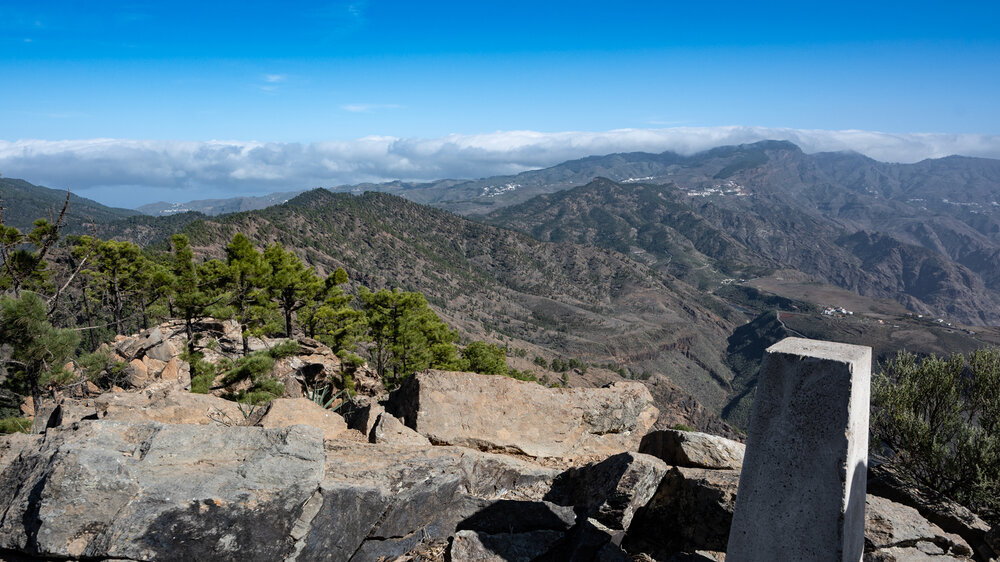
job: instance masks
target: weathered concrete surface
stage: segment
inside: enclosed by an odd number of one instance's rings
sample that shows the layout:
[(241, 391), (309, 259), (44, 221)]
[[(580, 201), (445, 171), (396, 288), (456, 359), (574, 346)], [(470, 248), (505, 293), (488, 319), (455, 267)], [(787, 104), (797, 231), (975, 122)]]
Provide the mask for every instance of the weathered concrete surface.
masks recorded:
[(663, 430), (651, 432), (644, 436), (640, 444), (639, 452), (652, 455), (665, 461), (668, 465), (701, 468), (739, 470), (742, 466), (745, 450), (744, 444), (714, 435), (692, 431)]
[(761, 368), (748, 434), (747, 446), (727, 553), (727, 562), (750, 562), (779, 560), (792, 551), (798, 560), (858, 562), (863, 552), (871, 348), (789, 337), (768, 349)]
[(457, 445), (488, 451), (524, 454), (533, 457), (604, 457), (626, 451), (637, 451), (640, 440), (654, 424), (658, 414), (648, 390), (639, 382), (619, 382), (607, 388), (550, 389), (537, 384), (505, 377), (429, 370), (411, 376), (390, 397), (387, 410), (435, 444)]

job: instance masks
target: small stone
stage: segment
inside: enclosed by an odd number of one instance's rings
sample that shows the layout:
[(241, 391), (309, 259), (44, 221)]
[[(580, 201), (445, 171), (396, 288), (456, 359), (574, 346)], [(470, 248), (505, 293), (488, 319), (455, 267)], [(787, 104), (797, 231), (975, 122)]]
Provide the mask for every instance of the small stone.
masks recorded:
[(177, 382), (179, 374), (179, 358), (173, 357), (164, 366), (160, 373), (161, 380), (173, 382)]
[(23, 416), (31, 418), (35, 416), (35, 410), (33, 398), (29, 396), (24, 399), (24, 400), (20, 406), (20, 410)]
[(140, 359), (133, 359), (126, 368), (127, 380), (130, 386), (137, 388), (141, 388), (145, 386), (148, 381), (148, 374), (146, 366)]
[(390, 414), (383, 412), (378, 418), (370, 434), (369, 440), (373, 443), (387, 443), (401, 445), (424, 446), (430, 446), (429, 440), (412, 429), (405, 426), (396, 418)]

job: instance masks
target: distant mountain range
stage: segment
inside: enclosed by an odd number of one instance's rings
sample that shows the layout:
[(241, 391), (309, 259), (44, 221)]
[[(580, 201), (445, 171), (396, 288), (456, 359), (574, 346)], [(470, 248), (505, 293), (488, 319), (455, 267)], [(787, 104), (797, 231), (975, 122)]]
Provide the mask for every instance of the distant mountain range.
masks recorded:
[[(443, 316), (465, 336), (494, 338), (531, 355), (578, 357), (593, 364), (626, 367), (631, 374), (662, 373), (710, 409), (742, 424), (763, 348), (788, 334), (873, 345), (879, 359), (904, 348), (919, 352), (948, 353), (1000, 342), (1000, 160), (953, 157), (906, 165), (881, 163), (854, 153), (806, 154), (790, 143), (772, 141), (712, 150), (696, 155), (630, 153), (586, 158), (523, 174), (470, 181), (370, 184), (292, 194), (269, 196), (282, 204), (210, 217), (209, 212), (265, 202), (265, 197), (181, 205), (167, 217), (142, 216), (73, 196), (69, 229), (163, 246), (172, 232), (187, 232), (200, 254), (217, 256), (235, 232), (251, 233), (258, 244), (281, 242), (324, 272), (343, 265), (356, 283), (421, 290)], [(5, 218), (27, 222), (53, 209), (65, 194), (16, 180), (2, 180)]]
[(279, 192), (261, 196), (249, 196), (229, 198), (196, 200), (183, 203), (156, 202), (137, 207), (136, 210), (146, 215), (159, 216), (168, 216), (188, 212), (196, 212), (211, 216), (229, 213), (256, 210), (283, 203), (304, 191), (297, 191)]
[[(55, 221), (65, 202), (68, 191), (37, 186), (20, 179), (0, 178), (0, 204), (3, 208), (4, 223), (26, 231), (32, 229), (32, 224), (36, 219), (43, 218)], [(88, 225), (97, 223), (102, 224), (140, 214), (137, 210), (109, 207), (89, 199), (71, 193), (66, 219), (69, 226), (68, 230), (76, 233), (85, 231)]]

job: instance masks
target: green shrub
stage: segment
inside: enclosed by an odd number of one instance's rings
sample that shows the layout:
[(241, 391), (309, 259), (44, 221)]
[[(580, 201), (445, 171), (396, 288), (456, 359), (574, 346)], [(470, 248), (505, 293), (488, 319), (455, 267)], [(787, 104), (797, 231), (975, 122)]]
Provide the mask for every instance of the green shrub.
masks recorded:
[(18, 432), (26, 433), (30, 432), (33, 423), (30, 419), (19, 417), (8, 417), (0, 419), (0, 434), (8, 434)]
[(506, 376), (519, 380), (534, 382), (539, 382), (538, 378), (535, 374), (530, 371), (520, 371), (516, 369), (509, 369)]
[(291, 340), (286, 340), (269, 349), (266, 351), (267, 355), (274, 359), (280, 359), (286, 357), (294, 356), (300, 354), (301, 348), (297, 341)]
[(483, 341), (473, 341), (462, 350), (461, 355), (464, 369), (481, 374), (498, 375), (508, 375), (508, 368), (504, 351), (495, 344), (490, 344)]
[(186, 352), (181, 355), (181, 359), (188, 362), (190, 366), (191, 382), (191, 393), (207, 394), (210, 390), (211, 386), (217, 375), (217, 371), (216, 366), (204, 360), (202, 353), (198, 352), (192, 353)]
[(81, 356), (77, 362), (83, 369), (86, 377), (100, 388), (109, 389), (114, 386), (123, 386), (127, 377), (125, 371), (127, 363), (117, 360), (111, 351), (107, 349), (99, 349), (95, 352)]
[(679, 431), (692, 432), (697, 432), (697, 429), (691, 426), (681, 423), (677, 423), (672, 426), (671, 429)]
[(275, 360), (270, 356), (268, 352), (256, 352), (244, 357), (238, 359), (231, 368), (227, 370), (221, 381), (223, 386), (229, 386), (243, 380), (249, 379), (254, 381), (258, 378), (269, 373), (273, 367)]
[(958, 353), (946, 359), (933, 356), (920, 360), (913, 354), (902, 352), (885, 364), (873, 380), (872, 390), (871, 445), (875, 454), (884, 454), (901, 475), (912, 483), (960, 503), (995, 522), (1000, 509), (1000, 349), (982, 349), (965, 358)]
[(342, 378), (342, 383), (344, 392), (346, 392), (347, 396), (352, 398), (357, 394), (356, 388), (356, 384), (352, 375), (345, 373)]

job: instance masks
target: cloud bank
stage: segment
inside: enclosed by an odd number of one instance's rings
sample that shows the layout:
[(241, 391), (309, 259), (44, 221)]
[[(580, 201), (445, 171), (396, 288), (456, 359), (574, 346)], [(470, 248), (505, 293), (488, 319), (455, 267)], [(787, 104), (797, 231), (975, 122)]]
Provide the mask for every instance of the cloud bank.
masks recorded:
[(808, 153), (853, 150), (881, 161), (910, 162), (956, 154), (1000, 158), (1000, 135), (919, 133), (895, 134), (855, 130), (833, 131), (731, 126), (704, 128), (625, 129), (602, 132), (564, 132), (504, 131), (472, 135), (452, 135), (433, 139), (372, 136), (349, 141), (298, 143), (217, 141), (162, 141), (103, 139), (54, 141), (38, 140), (0, 141), (0, 173), (50, 187), (65, 188), (109, 204), (131, 207), (160, 199), (172, 201), (254, 194), (365, 182), (451, 178), (475, 178), (520, 172), (590, 155), (632, 151), (694, 153), (719, 146), (773, 139), (792, 141)]

